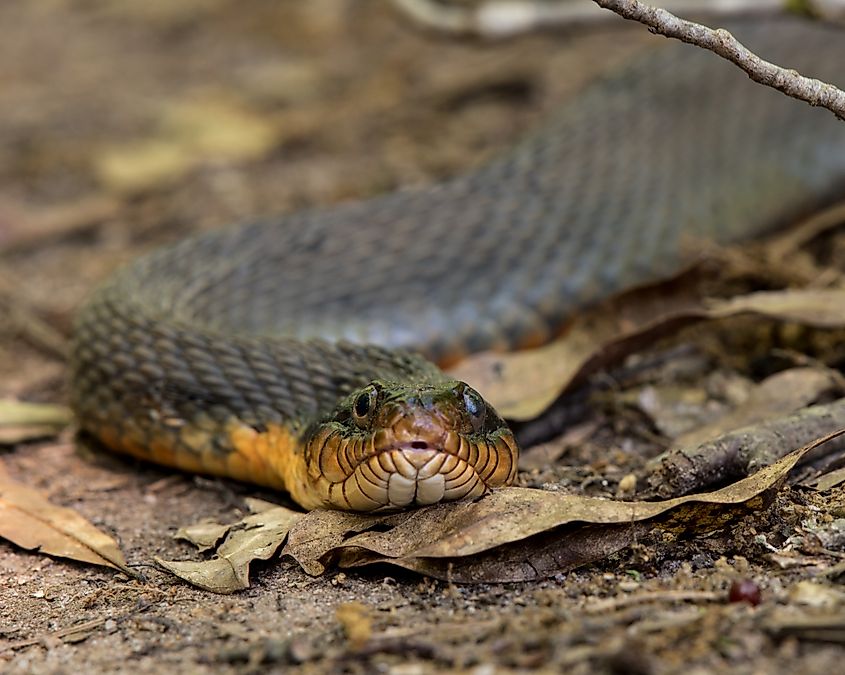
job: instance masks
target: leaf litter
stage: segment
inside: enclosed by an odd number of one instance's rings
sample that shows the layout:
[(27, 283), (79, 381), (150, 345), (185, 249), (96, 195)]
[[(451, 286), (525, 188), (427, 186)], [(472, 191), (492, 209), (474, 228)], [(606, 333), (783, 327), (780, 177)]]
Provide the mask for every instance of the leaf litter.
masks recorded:
[(82, 562), (114, 568), (133, 576), (137, 576), (127, 565), (126, 561), (116, 541), (98, 529), (74, 510), (53, 504), (41, 493), (10, 478), (2, 464), (0, 464), (0, 536), (27, 550), (36, 550), (49, 555), (67, 558)]
[(252, 503), (259, 510), (228, 526), (206, 523), (180, 530), (176, 537), (187, 539), (198, 545), (201, 550), (206, 550), (222, 537), (227, 537), (217, 549), (215, 557), (210, 560), (201, 562), (181, 561), (169, 561), (156, 557), (155, 561), (163, 568), (194, 585), (215, 593), (229, 593), (249, 588), (249, 566), (253, 560), (266, 560), (274, 555), (286, 537), (291, 527), (303, 514), (277, 505), (268, 509), (265, 502), (255, 499)]
[[(525, 488), (504, 488), (475, 501), (439, 504), (406, 512), (377, 515), (318, 510), (303, 514), (278, 506), (249, 515), (228, 527), (228, 536), (211, 560), (195, 562), (156, 561), (187, 582), (218, 593), (229, 593), (249, 587), (248, 571), (251, 560), (268, 559), (286, 541), (282, 554), (294, 558), (309, 575), (321, 575), (334, 564), (344, 569), (384, 562), (455, 582), (512, 582), (547, 577), (599, 559), (620, 550), (656, 527), (672, 527), (668, 522), (654, 520), (671, 512), (673, 526), (706, 531), (736, 515), (738, 505), (755, 510), (765, 506), (764, 493), (779, 485), (804, 454), (845, 433), (844, 428), (802, 447), (751, 476), (715, 491), (655, 502), (613, 500)], [(207, 543), (204, 526), (194, 541), (202, 547)]]
[[(503, 489), (475, 502), (437, 505), (405, 513), (367, 515), (322, 511), (301, 514), (282, 507), (252, 504), (253, 513), (234, 524), (202, 523), (181, 529), (176, 536), (194, 542), (202, 552), (210, 550), (225, 537), (212, 559), (198, 562), (156, 560), (162, 567), (193, 584), (214, 592), (229, 593), (248, 587), (250, 562), (270, 558), (285, 544), (281, 554), (292, 556), (309, 575), (320, 575), (331, 567), (356, 567), (382, 562), (457, 582), (526, 580), (546, 577), (606, 557), (660, 527), (668, 527), (665, 513), (688, 528), (706, 530), (744, 510), (735, 507), (761, 508), (760, 496), (778, 483), (817, 442), (784, 456), (791, 448), (842, 426), (837, 415), (821, 428), (811, 425), (795, 435), (772, 439), (764, 434), (761, 444), (770, 446), (764, 460), (745, 453), (742, 470), (714, 475), (711, 464), (725, 458), (709, 446), (722, 440), (719, 434), (746, 423), (757, 425), (812, 403), (821, 396), (838, 391), (841, 381), (818, 368), (798, 368), (776, 375), (757, 387), (747, 405), (686, 436), (705, 448), (705, 470), (677, 472), (678, 462), (690, 462), (682, 447), (675, 465), (664, 456), (653, 464), (652, 482), (678, 472), (686, 482), (681, 490), (671, 480), (663, 482), (663, 497), (685, 494), (726, 477), (743, 475), (767, 462), (775, 462), (747, 478), (714, 492), (649, 502), (626, 502), (522, 488)], [(487, 385), (480, 388), (513, 418), (536, 416), (564, 391), (596, 371), (689, 324), (747, 315), (823, 328), (845, 326), (845, 292), (840, 289), (768, 291), (711, 302), (701, 298), (698, 289), (681, 285), (681, 291), (668, 303), (664, 288), (679, 283), (677, 279), (623, 295), (577, 320), (561, 340), (540, 349), (505, 355), (480, 355), (470, 367), (486, 363)], [(741, 449), (758, 434), (754, 425), (738, 436)], [(527, 372), (541, 373), (548, 386), (537, 386), (537, 378), (525, 377)], [(526, 382), (542, 393), (529, 395), (523, 390)], [(623, 312), (609, 309), (617, 303), (632, 308)], [(512, 391), (513, 375), (519, 374), (519, 387)]]
[[(447, 661), (446, 664), (454, 664), (453, 667), (459, 667), (459, 664), (473, 663), (480, 655), (483, 666), (485, 667), (488, 661), (492, 661), (493, 663), (507, 663), (508, 650), (512, 650), (515, 652), (531, 651), (533, 645), (551, 642), (559, 655), (562, 651), (568, 660), (568, 664), (576, 664), (575, 667), (577, 668), (579, 664), (582, 670), (600, 667), (597, 663), (586, 663), (583, 646), (586, 645), (603, 659), (608, 651), (614, 651), (619, 643), (618, 641), (630, 642), (626, 638), (635, 635), (635, 638), (641, 628), (643, 633), (633, 642), (635, 652), (647, 653), (663, 648), (664, 644), (674, 635), (672, 633), (666, 634), (667, 631), (659, 629), (659, 624), (655, 623), (655, 618), (660, 621), (661, 617), (655, 617), (646, 611), (641, 613), (647, 620), (643, 622), (626, 620), (619, 626), (619, 630), (609, 630), (606, 625), (588, 624), (586, 633), (573, 625), (575, 622), (568, 618), (567, 614), (572, 613), (577, 617), (579, 613), (577, 610), (573, 611), (573, 603), (564, 601), (559, 603), (561, 613), (554, 624), (549, 624), (546, 615), (542, 615), (546, 622), (540, 625), (531, 625), (528, 629), (513, 626), (507, 623), (496, 623), (495, 625), (498, 627), (492, 639), (481, 639), (478, 634), (483, 631), (479, 624), (480, 616), (469, 614), (466, 611), (457, 611), (457, 620), (444, 630), (444, 633), (454, 636), (455, 634), (460, 634), (461, 644), (459, 645), (460, 659)], [(93, 648), (80, 648), (75, 650), (75, 657), (73, 655), (70, 656), (71, 659), (76, 658), (80, 663), (96, 663), (106, 655), (110, 655), (114, 659), (122, 659), (126, 656), (124, 645), (132, 645), (134, 650), (144, 659), (163, 657), (177, 660), (184, 669), (208, 667), (202, 662), (192, 664), (192, 657), (191, 649), (185, 650), (181, 649), (189, 642), (197, 649), (202, 649), (203, 644), (206, 650), (214, 643), (215, 635), (200, 632), (204, 617), (200, 612), (204, 608), (214, 608), (215, 611), (219, 610), (219, 603), (212, 599), (198, 599), (196, 594), (192, 595), (192, 598), (197, 598), (197, 603), (173, 602), (163, 615), (162, 618), (190, 623), (190, 626), (184, 626), (186, 632), (170, 630), (165, 635), (160, 635), (161, 630), (133, 629), (128, 626), (124, 630), (117, 632), (111, 640), (99, 640), (93, 645)], [(148, 200), (142, 203), (144, 210), (147, 214), (143, 220), (166, 222), (168, 231), (174, 229), (168, 225), (175, 221), (205, 222), (210, 218), (212, 220), (231, 217), (224, 208), (222, 217), (218, 204), (212, 200), (202, 200), (203, 199), (185, 200), (178, 197), (178, 195), (183, 195), (186, 181), (167, 194), (177, 195), (177, 199), (169, 196), (170, 201), (176, 201), (179, 204), (190, 201), (192, 203), (204, 204), (203, 207), (189, 211), (187, 216), (182, 210), (178, 212), (178, 218), (172, 218), (172, 210), (168, 210), (167, 201), (161, 199)], [(432, 603), (431, 607), (428, 602), (419, 602), (419, 600), (426, 597), (418, 592), (414, 593), (412, 585), (402, 585), (401, 590), (397, 590), (395, 593), (401, 595), (408, 592), (412, 595), (422, 595), (412, 601), (424, 608), (409, 617), (407, 614), (400, 614), (394, 621), (407, 622), (407, 625), (418, 631), (420, 626), (417, 625), (420, 621), (425, 622), (427, 620), (442, 622), (446, 612), (456, 612), (454, 608), (448, 607), (437, 610), (436, 603)], [(35, 152), (35, 158), (39, 165), (43, 163), (46, 169), (49, 169), (51, 160), (54, 166), (58, 166), (60, 170), (51, 172), (60, 176), (58, 185), (66, 185), (67, 164), (64, 161), (55, 161), (55, 157), (51, 159), (50, 153), (44, 155), (44, 159), (39, 156), (42, 154), (42, 144), (39, 142), (39, 138), (43, 138), (43, 132), (40, 127), (34, 129), (32, 136), (36, 140), (32, 146), (34, 150), (21, 153), (22, 166), (32, 165), (33, 152)], [(237, 200), (239, 212), (256, 210), (255, 201), (257, 201), (261, 209), (272, 209), (278, 206), (278, 201), (268, 202), (253, 199), (253, 193), (261, 195), (261, 188), (255, 189), (251, 184), (249, 191), (244, 190)], [(304, 35), (312, 42), (316, 41), (319, 46), (321, 44), (321, 39), (314, 40), (315, 31), (301, 30), (299, 22), (255, 21), (254, 24), (264, 26), (272, 25), (277, 32), (281, 24), (283, 34)], [(128, 221), (131, 227), (137, 228), (138, 223), (134, 222), (137, 218), (133, 219), (133, 206), (129, 210), (124, 209), (119, 218), (106, 218), (115, 222), (108, 224), (108, 236), (105, 238), (114, 245), (113, 229), (117, 233), (117, 238), (119, 239), (123, 231), (128, 231), (128, 227), (122, 228), (122, 221)], [(254, 611), (253, 605), (257, 594), (250, 594), (250, 596), (241, 600), (241, 606), (248, 607), (251, 619), (255, 622), (254, 630), (259, 631), (267, 628), (268, 614), (272, 616), (272, 613), (261, 614), (260, 611)], [(505, 605), (501, 601), (498, 603), (495, 601), (495, 587), (489, 591), (480, 591), (482, 594), (480, 597), (493, 606), (497, 622), (503, 618), (507, 619), (510, 613)], [(255, 163), (262, 174), (267, 173), (267, 182), (272, 184), (272, 193), (275, 194), (278, 192), (278, 185), (287, 183), (284, 179), (288, 174), (282, 173), (282, 180), (279, 179), (279, 172), (274, 170), (271, 166), (269, 172), (265, 163)], [(165, 57), (172, 44), (178, 46), (183, 44), (178, 40), (168, 39), (162, 43), (161, 41), (155, 39), (145, 39), (145, 50), (146, 46)], [(309, 626), (309, 633), (321, 644), (321, 651), (326, 652), (325, 642), (331, 643), (332, 634), (322, 632), (315, 626), (313, 629)], [(575, 594), (583, 588), (585, 592), (592, 592), (596, 587), (589, 583), (583, 584), (580, 579), (573, 579), (573, 583), (566, 586), (566, 591)], [(207, 503), (203, 495), (199, 495), (197, 501), (185, 500), (185, 503), (180, 503), (179, 513), (195, 513), (197, 503)], [(111, 134), (105, 134), (105, 144), (99, 138), (97, 144), (87, 143), (86, 145), (93, 145), (94, 148), (100, 147), (115, 147), (117, 144), (108, 143), (108, 135), (112, 135), (119, 141), (127, 137), (122, 127), (119, 131), (124, 133), (116, 133), (110, 129)], [(243, 76), (250, 73), (250, 70), (246, 68), (248, 61), (246, 53), (243, 59), (228, 59), (237, 64), (237, 67), (240, 69), (238, 82), (243, 82), (248, 79)], [(775, 659), (779, 666), (788, 669), (797, 660), (800, 662), (801, 656), (800, 654), (797, 657), (793, 653), (795, 650), (786, 650), (790, 652), (787, 654), (785, 663), (782, 658)], [(103, 80), (98, 78), (90, 78), (96, 86), (98, 92), (108, 92), (116, 86), (118, 86), (118, 94), (121, 91), (118, 85), (120, 84), (120, 80), (110, 83), (111, 86), (103, 86)], [(340, 35), (331, 35), (331, 31), (328, 31), (334, 42), (333, 43), (343, 45), (347, 44), (342, 40), (338, 43), (339, 38), (345, 38), (350, 31), (348, 22), (336, 21), (343, 28)], [(335, 587), (326, 584), (326, 589), (318, 588), (312, 593), (324, 602), (333, 597), (331, 593)], [(649, 668), (639, 668), (640, 670), (654, 669), (656, 667), (659, 671), (661, 663), (666, 663), (667, 660), (665, 656), (658, 656), (644, 662)], [(712, 630), (702, 631), (702, 634), (696, 636), (700, 642), (694, 642), (693, 647), (698, 646), (703, 641), (709, 641), (708, 644), (717, 644), (710, 638), (721, 638), (712, 634)], [(540, 665), (549, 669), (561, 668), (560, 657), (541, 660)], [(759, 642), (759, 636), (753, 630), (744, 633), (744, 629), (749, 627), (747, 625), (743, 626), (743, 633), (731, 633), (747, 635), (748, 639), (742, 643), (748, 642), (753, 645)], [(319, 130), (334, 127), (324, 123), (325, 116), (311, 115), (314, 118), (314, 127)], [(730, 648), (730, 661), (742, 662), (742, 647)], [(296, 612), (292, 618), (284, 614), (284, 621), (291, 625), (290, 622), (295, 619), (294, 623), (300, 624), (304, 621), (302, 612)], [(659, 582), (676, 584), (679, 580), (665, 577), (665, 573), (660, 572), (659, 567), (655, 572)], [(361, 171), (360, 174), (365, 177), (362, 180), (379, 183), (384, 181), (383, 177), (372, 178), (372, 172)], [(217, 22), (234, 26), (239, 35), (246, 30), (240, 21)], [(60, 121), (63, 122), (57, 127), (61, 129), (66, 126), (68, 111), (64, 109), (65, 106), (58, 106), (61, 108)], [(25, 182), (33, 183), (31, 171), (24, 170), (17, 172)], [(337, 188), (332, 184), (332, 176), (317, 181), (321, 186), (327, 184), (335, 191), (332, 195), (337, 194)], [(202, 19), (195, 21), (197, 31), (201, 30), (204, 23), (207, 23), (207, 16), (193, 16), (193, 19)], [(147, 530), (147, 537), (154, 536), (151, 533), (160, 531), (164, 527), (160, 521), (153, 527)], [(121, 99), (129, 102), (128, 105), (137, 107), (136, 102), (131, 96), (116, 97), (115, 102), (119, 102)], [(351, 105), (337, 105), (331, 106), (339, 111), (341, 111), (346, 118)], [(771, 646), (765, 647), (760, 658), (771, 658), (772, 650), (776, 648)], [(225, 35), (216, 34), (214, 44), (225, 46)], [(315, 133), (316, 146), (320, 151), (325, 151), (321, 140), (323, 137)], [(138, 239), (143, 242), (145, 248), (155, 243), (158, 239), (148, 240), (144, 235)], [(133, 54), (138, 50), (132, 49), (125, 49), (114, 54), (115, 57), (121, 57), (127, 53)], [(54, 24), (63, 28), (67, 32), (67, 21), (44, 22), (47, 25)], [(273, 49), (265, 44), (269, 41), (251, 40), (253, 44), (260, 44), (262, 50)], [(133, 526), (128, 524), (133, 520), (127, 517), (127, 520), (120, 524), (128, 533)], [(84, 162), (79, 163), (78, 166), (86, 167), (90, 165), (95, 167), (99, 166), (94, 162), (84, 158)], [(73, 189), (73, 183), (69, 189), (65, 188), (59, 191), (53, 190), (53, 194), (70, 194)], [(191, 91), (190, 83), (180, 82), (180, 91)], [(427, 61), (423, 58), (405, 59), (415, 65)], [(368, 665), (366, 662), (363, 666), (358, 662), (343, 665), (359, 669)], [(92, 261), (90, 255), (79, 260), (86, 263), (84, 267), (86, 270)], [(31, 659), (37, 665), (37, 655), (27, 655), (23, 658), (27, 663)], [(231, 195), (232, 191), (238, 196), (238, 190), (227, 184), (227, 189), (223, 191)], [(23, 613), (28, 610), (24, 609), (30, 605), (18, 604), (16, 611)], [(77, 612), (87, 610), (87, 606), (70, 605)], [(57, 272), (54, 266), (52, 274), (56, 279), (64, 279), (60, 272)], [(689, 655), (689, 642), (683, 639), (677, 642), (678, 644), (686, 644), (687, 655)], [(370, 26), (379, 22), (359, 21), (359, 25)], [(669, 661), (681, 653), (672, 650), (669, 654)], [(107, 29), (114, 33), (114, 21), (108, 22)], [(189, 606), (191, 614), (183, 613), (180, 615), (179, 610)], [(200, 651), (200, 658), (209, 656), (214, 659), (213, 654)], [(251, 655), (249, 668), (255, 668), (254, 654)], [(701, 616), (703, 608), (693, 608), (693, 613)], [(31, 83), (26, 81), (26, 89), (27, 95), (31, 91)], [(190, 183), (186, 186), (189, 194), (195, 194)], [(176, 22), (172, 23), (173, 28), (177, 29), (177, 33), (182, 26)], [(725, 632), (738, 628), (728, 621), (729, 626)], [(178, 523), (187, 522), (192, 516), (182, 516), (182, 520)], [(175, 3), (150, 3), (170, 7)], [(79, 112), (73, 110), (73, 105), (70, 106), (72, 119), (75, 111), (78, 119)], [(216, 505), (212, 504), (208, 507), (208, 511), (213, 513)], [(227, 610), (230, 607), (238, 607), (238, 605), (233, 605), (228, 600), (226, 605)], [(418, 47), (416, 51), (410, 53), (414, 56), (420, 56), (420, 51)], [(450, 65), (444, 72), (452, 72), (459, 69), (452, 68)], [(123, 78), (124, 81), (135, 82), (137, 78)], [(119, 46), (125, 47), (125, 40), (118, 40)], [(32, 614), (40, 617), (44, 612), (41, 610)], [(143, 510), (143, 505), (140, 510), (134, 504), (131, 510), (138, 511)], [(367, 134), (358, 134), (357, 138), (368, 138)], [(419, 78), (406, 78), (418, 84)], [(91, 97), (75, 97), (80, 100), (90, 100)], [(344, 121), (354, 129), (361, 128), (353, 126), (345, 118)], [(158, 237), (158, 230), (152, 230), (154, 237)], [(216, 50), (206, 50), (203, 53), (215, 53)], [(123, 115), (120, 119), (131, 118), (131, 115)], [(286, 88), (273, 87), (274, 90), (287, 90)], [(156, 100), (164, 100), (165, 96), (157, 96)], [(556, 84), (561, 78), (557, 77), (552, 78)], [(505, 645), (505, 652), (501, 652), (503, 640)], [(307, 167), (308, 153), (305, 151), (306, 167)], [(130, 471), (123, 472), (131, 477), (133, 472)], [(164, 81), (167, 78), (160, 77), (155, 80)], [(619, 577), (625, 578), (621, 570), (619, 571)], [(200, 68), (198, 72), (206, 72), (207, 69)], [(650, 634), (657, 638), (656, 640), (648, 638)], [(429, 137), (423, 132), (422, 136), (426, 140)], [(92, 53), (89, 50), (84, 50), (85, 55)], [(546, 626), (551, 625), (552, 627), (547, 633)], [(92, 279), (94, 275), (89, 272), (88, 278)], [(312, 196), (304, 198), (314, 200), (312, 189)], [(451, 153), (455, 155), (463, 154), (456, 151)], [(98, 125), (100, 128), (108, 127), (108, 125)], [(141, 640), (140, 652), (137, 643)], [(305, 181), (308, 185), (316, 181)], [(227, 175), (237, 172), (237, 168), (233, 172), (228, 172)], [(284, 207), (287, 208), (287, 202), (282, 202)], [(692, 625), (693, 629), (699, 626), (694, 623)], [(287, 59), (276, 59), (276, 61), (286, 61)], [(530, 614), (530, 611), (524, 611), (522, 614)], [(665, 616), (661, 618), (666, 626)], [(101, 54), (102, 50), (96, 50), (97, 54)], [(437, 63), (437, 59), (427, 59)], [(209, 206), (204, 202), (209, 201), (212, 204)], [(235, 649), (242, 647), (239, 645), (233, 646)], [(394, 28), (392, 23), (388, 24), (390, 28)], [(173, 638), (174, 633), (178, 634), (176, 639)], [(473, 127), (477, 126), (473, 118)], [(166, 190), (166, 181), (162, 180)], [(122, 255), (127, 255), (127, 251), (123, 251)], [(17, 356), (17, 352), (11, 358), (14, 359)], [(69, 590), (71, 588), (66, 584), (65, 588)], [(543, 58), (547, 60), (548, 58), (544, 53)], [(116, 604), (119, 600), (116, 597), (114, 601)], [(381, 615), (387, 614), (386, 612), (379, 612)], [(68, 43), (73, 43), (73, 40), (67, 40)], [(91, 237), (91, 242), (94, 242), (94, 236)], [(27, 557), (25, 555), (22, 560), (26, 561)], [(764, 564), (761, 569), (765, 570), (766, 566)], [(614, 36), (614, 44), (618, 41)], [(165, 204), (163, 209), (161, 205), (163, 201)], [(123, 511), (126, 512), (125, 501)], [(350, 147), (357, 144), (349, 143)], [(593, 345), (599, 344), (598, 339)], [(164, 28), (171, 28), (172, 27), (165, 25)], [(24, 128), (28, 131), (30, 127), (28, 126)], [(718, 545), (713, 547), (718, 551)], [(420, 88), (424, 87), (424, 80)], [(368, 97), (368, 101), (375, 97)], [(248, 107), (248, 110), (253, 110), (254, 108)], [(169, 232), (170, 236), (173, 236), (173, 232)], [(526, 608), (526, 610), (533, 610), (533, 608)], [(322, 50), (328, 53), (331, 50)], [(347, 175), (351, 172), (342, 172)], [(254, 184), (258, 184), (258, 181), (253, 181)], [(316, 14), (315, 12), (309, 12), (309, 14)], [(442, 50), (442, 45), (437, 47)], [(384, 136), (391, 137), (388, 133)], [(358, 166), (358, 163), (353, 164), (353, 166)], [(156, 37), (153, 34), (150, 37), (152, 38)], [(100, 61), (105, 61), (106, 59), (99, 59)], [(125, 70), (121, 67), (121, 73)], [(472, 115), (477, 119), (478, 115)], [(97, 119), (94, 115), (94, 123)], [(49, 145), (49, 148), (53, 148), (53, 145)], [(216, 186), (219, 193), (219, 185)], [(328, 188), (322, 188), (325, 192)], [(128, 242), (130, 239), (128, 236), (126, 238)], [(718, 655), (714, 655), (714, 658), (718, 658)], [(50, 178), (49, 172), (46, 177)], [(373, 586), (378, 586), (378, 584), (372, 584)], [(841, 627), (841, 616), (839, 621)], [(569, 642), (568, 646), (564, 640)], [(604, 665), (603, 660), (599, 662)], [(673, 624), (678, 623), (672, 620)], [(526, 637), (519, 637), (524, 634)], [(61, 44), (61, 40), (56, 43)], [(172, 66), (168, 64), (172, 71)], [(94, 100), (99, 100), (96, 96)], [(51, 184), (47, 181), (47, 186)], [(297, 181), (287, 181), (297, 183)], [(142, 223), (142, 227), (147, 227)], [(133, 238), (137, 236), (133, 233)], [(48, 579), (51, 575), (46, 575)], [(530, 592), (530, 588), (525, 590)], [(464, 630), (460, 632), (462, 626)], [(221, 665), (221, 667), (231, 667)], [(489, 58), (486, 54), (485, 59)], [(299, 193), (293, 193), (298, 196)], [(29, 201), (38, 201), (31, 199)], [(105, 230), (105, 228), (96, 228)], [(708, 550), (711, 547), (707, 545)], [(600, 573), (597, 573), (597, 576), (600, 576)], [(212, 624), (210, 620), (207, 623)], [(68, 36), (73, 37), (70, 33)], [(219, 3), (211, 3), (211, 4), (219, 4)], [(559, 68), (554, 70), (557, 72)], [(473, 69), (476, 73), (477, 69)], [(374, 116), (378, 119), (378, 115)], [(49, 189), (45, 191), (49, 193)], [(325, 32), (326, 30), (324, 27), (323, 30)], [(46, 621), (46, 618), (41, 620)], [(130, 659), (132, 654), (129, 654)], [(620, 663), (618, 660), (615, 663)], [(196, 3), (189, 3), (191, 5)], [(354, 150), (357, 151), (357, 147)]]
[[(809, 405), (824, 394), (837, 392), (838, 383), (831, 383), (824, 372), (808, 369), (790, 369), (773, 375), (756, 388), (745, 405), (711, 424), (679, 437), (673, 448), (653, 459), (647, 465), (647, 480), (654, 493), (664, 498), (688, 493), (706, 486), (747, 475), (789, 453), (793, 448), (821, 435), (831, 433), (845, 426), (845, 399), (814, 405)], [(841, 457), (843, 446), (841, 440), (825, 446), (826, 453), (834, 458)]]

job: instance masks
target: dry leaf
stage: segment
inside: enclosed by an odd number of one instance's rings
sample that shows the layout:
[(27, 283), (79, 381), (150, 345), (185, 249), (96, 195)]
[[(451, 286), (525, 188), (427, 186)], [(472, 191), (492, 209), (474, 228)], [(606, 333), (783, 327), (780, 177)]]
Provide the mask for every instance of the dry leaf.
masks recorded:
[(845, 605), (845, 593), (828, 585), (809, 580), (802, 580), (793, 585), (788, 592), (789, 600), (791, 604), (820, 608), (839, 608)]
[(701, 318), (704, 311), (694, 285), (686, 274), (674, 279), (623, 293), (590, 310), (579, 313), (560, 338), (542, 347), (507, 353), (483, 352), (470, 356), (449, 370), (454, 377), (466, 381), (480, 391), (506, 419), (517, 421), (531, 420), (542, 413), (562, 393), (588, 375), (619, 361), (625, 356), (651, 344), (657, 339)]
[(216, 546), (219, 541), (230, 531), (231, 525), (222, 524), (210, 522), (202, 522), (192, 525), (180, 528), (174, 536), (174, 538), (188, 541), (197, 546), (200, 552), (204, 552)]
[(845, 482), (845, 468), (841, 468), (826, 473), (811, 480), (801, 483), (807, 485), (820, 492), (825, 492)]
[(229, 531), (215, 558), (204, 562), (157, 561), (161, 566), (192, 584), (213, 592), (230, 593), (249, 586), (249, 563), (256, 559), (268, 559), (287, 538), (283, 553), (292, 556), (308, 574), (321, 575), (330, 564), (351, 568), (382, 561), (455, 582), (506, 582), (543, 578), (605, 557), (625, 547), (658, 525), (670, 530), (711, 529), (722, 526), (740, 511), (762, 508), (761, 495), (780, 482), (806, 453), (843, 433), (844, 429), (807, 445), (749, 477), (717, 491), (656, 502), (626, 502), (523, 488), (503, 488), (475, 501), (439, 504), (410, 511), (379, 515), (320, 510), (304, 514), (256, 500), (252, 508), (263, 509), (230, 526), (202, 524), (191, 539), (204, 546), (210, 537)]
[(149, 188), (172, 181), (203, 163), (210, 161), (245, 161), (257, 158), (269, 151), (276, 142), (278, 130), (275, 122), (254, 112), (242, 103), (219, 94), (205, 93), (164, 107), (154, 136), (144, 139), (131, 141), (103, 149), (95, 160), (98, 176), (107, 188), (119, 192), (130, 192)]
[[(204, 521), (196, 524), (180, 528), (174, 536), (174, 538), (188, 541), (197, 546), (201, 553), (215, 547), (218, 543), (235, 525), (231, 524), (222, 524), (209, 521)], [(278, 508), (276, 504), (252, 497), (246, 497), (245, 502), (251, 513), (255, 514)]]
[(47, 554), (119, 569), (132, 576), (137, 576), (128, 566), (115, 540), (96, 528), (75, 511), (51, 504), (44, 496), (35, 490), (10, 479), (5, 471), (0, 471), (0, 536), (25, 549), (36, 550)]
[(819, 328), (838, 328), (845, 325), (845, 290), (837, 289), (797, 289), (793, 290), (761, 292), (708, 303), (708, 318), (721, 318), (743, 314), (754, 314), (769, 318), (798, 323)]
[(109, 219), (116, 217), (122, 205), (120, 201), (110, 196), (98, 195), (89, 195), (70, 201), (62, 202), (57, 205), (41, 205), (35, 206), (26, 202), (13, 202), (4, 197), (0, 202), (0, 250), (6, 255), (28, 251), (65, 239)]
[(58, 405), (22, 402), (14, 399), (0, 399), (0, 444), (14, 444), (31, 440), (52, 436), (72, 422), (73, 417), (71, 411), (67, 407)]
[[(283, 507), (276, 506), (247, 516), (237, 523), (227, 526), (218, 526), (228, 533), (225, 541), (217, 550), (217, 557), (207, 561), (198, 562), (184, 561), (166, 561), (156, 557), (157, 563), (175, 575), (203, 589), (218, 593), (230, 593), (249, 587), (249, 564), (256, 559), (267, 560), (273, 555), (284, 540), (290, 528), (302, 514)], [(205, 534), (211, 529), (208, 523), (199, 527)]]
[(257, 498), (251, 497), (245, 497), (244, 502), (251, 513), (259, 513), (280, 507), (278, 504)]

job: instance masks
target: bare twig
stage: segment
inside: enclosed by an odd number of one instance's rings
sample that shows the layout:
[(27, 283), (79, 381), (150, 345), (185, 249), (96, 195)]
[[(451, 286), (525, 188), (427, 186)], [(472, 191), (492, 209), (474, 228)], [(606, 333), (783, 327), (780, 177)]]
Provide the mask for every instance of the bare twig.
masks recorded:
[[(749, 475), (762, 467), (773, 463), (798, 447), (830, 433), (845, 429), (845, 398), (831, 403), (816, 405), (798, 410), (797, 412), (731, 431), (699, 445), (675, 448), (650, 461), (649, 466), (648, 484), (662, 499), (690, 493), (706, 486)], [(840, 454), (845, 446), (845, 439), (840, 438), (824, 446), (824, 454)], [(814, 453), (817, 460), (820, 454)]]
[[(651, 6), (637, 0), (592, 0), (597, 7), (609, 10), (624, 18), (645, 24), (653, 32), (707, 49), (732, 62), (746, 72), (751, 79), (811, 105), (826, 108), (845, 121), (845, 92), (829, 83), (803, 76), (797, 72), (765, 61), (745, 47), (725, 29), (714, 29), (679, 18), (666, 9)], [(431, 0), (394, 0), (395, 5), (414, 20), (430, 28), (453, 33), (474, 34), (485, 37), (502, 37), (525, 32), (541, 27), (590, 20), (597, 15), (585, 5), (569, 3), (545, 3), (522, 0), (492, 0), (473, 9), (442, 5)], [(784, 0), (724, 0), (706, 3), (710, 10), (719, 10), (720, 15), (739, 12), (768, 11), (784, 7)], [(844, 12), (845, 0), (805, 0), (806, 7), (828, 17), (840, 17)], [(678, 11), (690, 12), (703, 9), (705, 4), (694, 0), (664, 0), (664, 4)]]
[(746, 72), (751, 79), (759, 83), (776, 89), (789, 96), (829, 110), (839, 118), (845, 121), (845, 92), (832, 85), (816, 79), (805, 77), (793, 70), (789, 70), (763, 60), (745, 47), (724, 29), (713, 29), (680, 18), (663, 9), (647, 5), (637, 0), (593, 0), (594, 3), (627, 19), (645, 24), (653, 32), (707, 49), (732, 62)]
[[(436, 31), (460, 35), (471, 35), (487, 39), (501, 39), (540, 29), (558, 28), (579, 24), (606, 23), (612, 16), (592, 3), (574, 0), (553, 2), (537, 0), (490, 0), (474, 6), (444, 4), (435, 0), (393, 0), (395, 7), (417, 24)], [(787, 0), (665, 0), (662, 4), (668, 10), (676, 13), (685, 14), (729, 16), (737, 14), (766, 13), (784, 10)], [(836, 2), (843, 0), (826, 0)]]

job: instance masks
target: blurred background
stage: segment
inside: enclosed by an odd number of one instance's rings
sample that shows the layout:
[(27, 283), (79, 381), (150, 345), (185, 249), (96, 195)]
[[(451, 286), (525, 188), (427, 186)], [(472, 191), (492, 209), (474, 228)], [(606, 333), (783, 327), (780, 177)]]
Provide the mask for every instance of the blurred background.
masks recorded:
[(253, 217), (368, 195), (452, 175), (511, 143), (597, 72), (621, 62), (652, 37), (618, 20), (583, 37), (578, 30), (493, 43), (426, 32), (397, 13), (390, 3), (361, 0), (41, 0), (0, 2), (0, 311), (8, 320), (0, 322), (0, 396), (60, 400), (63, 377), (62, 353), (75, 308), (95, 283), (139, 252), (198, 231)]

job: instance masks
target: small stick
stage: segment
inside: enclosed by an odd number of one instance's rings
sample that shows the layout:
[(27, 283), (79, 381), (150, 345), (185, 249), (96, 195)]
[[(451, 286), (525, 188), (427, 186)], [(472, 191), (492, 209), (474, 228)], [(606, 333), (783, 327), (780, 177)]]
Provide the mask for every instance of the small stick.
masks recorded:
[(816, 79), (803, 76), (796, 71), (780, 67), (764, 60), (749, 50), (724, 29), (714, 29), (680, 18), (661, 8), (651, 6), (637, 0), (593, 0), (594, 3), (619, 15), (626, 19), (636, 21), (648, 26), (650, 31), (691, 44), (713, 52), (738, 66), (754, 81), (778, 90), (787, 95), (833, 112), (840, 119), (845, 121), (845, 92), (830, 84)]
[[(795, 413), (756, 425), (735, 430), (696, 446), (671, 450), (652, 461), (650, 474), (647, 478), (649, 486), (662, 498), (680, 496), (711, 485), (746, 476), (761, 468), (774, 462), (792, 451), (834, 431), (845, 428), (845, 398), (830, 403), (808, 407)], [(845, 446), (845, 435), (824, 446), (824, 453), (841, 451)]]

